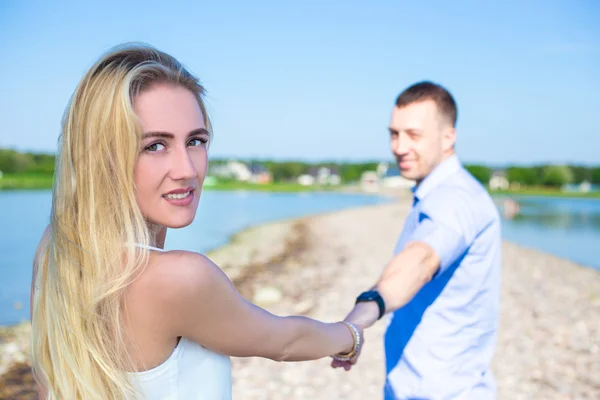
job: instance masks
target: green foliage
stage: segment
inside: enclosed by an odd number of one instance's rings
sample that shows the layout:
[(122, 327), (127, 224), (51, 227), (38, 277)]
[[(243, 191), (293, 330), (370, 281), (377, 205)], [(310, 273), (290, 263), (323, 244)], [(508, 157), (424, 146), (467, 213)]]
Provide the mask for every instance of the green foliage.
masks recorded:
[(51, 189), (53, 181), (53, 176), (48, 174), (40, 174), (20, 173), (18, 174), (3, 174), (0, 180), (0, 190), (31, 189)]
[(570, 166), (570, 168), (573, 174), (573, 178), (572, 183), (579, 184), (585, 181), (590, 181), (591, 177), (591, 169), (587, 168), (584, 166)]
[(465, 167), (471, 174), (476, 179), (483, 184), (488, 184), (491, 178), (493, 171), (492, 169), (486, 166), (480, 165), (465, 165)]
[(600, 192), (596, 191), (594, 192), (562, 191), (558, 188), (539, 186), (534, 186), (536, 187), (517, 188), (506, 190), (499, 190), (492, 192), (492, 195), (497, 196), (509, 195), (536, 196), (567, 197), (570, 198), (587, 198), (600, 199)]
[(34, 163), (32, 155), (24, 153), (19, 153), (13, 150), (4, 149), (0, 149), (0, 170), (4, 173), (18, 173), (27, 172), (28, 170)]
[(506, 170), (506, 174), (507, 180), (511, 183), (517, 183), (521, 185), (529, 186), (536, 185), (540, 183), (540, 176), (537, 167), (530, 168), (520, 167), (514, 166), (516, 167), (510, 167)]
[(375, 171), (377, 167), (378, 163), (374, 162), (368, 162), (366, 163), (359, 163), (355, 164), (347, 163), (341, 164), (339, 167), (339, 173), (342, 181), (346, 183), (355, 182), (359, 181), (363, 173), (367, 171)]
[(572, 182), (573, 178), (573, 173), (568, 166), (552, 165), (546, 167), (543, 172), (542, 183), (545, 186), (556, 187), (560, 187), (564, 185)]
[(241, 182), (233, 180), (219, 180), (215, 185), (203, 188), (203, 190), (212, 191), (216, 191), (245, 190), (275, 192), (293, 192), (322, 191), (333, 190), (334, 187), (330, 186), (325, 186), (321, 187), (317, 186), (303, 186), (297, 183), (293, 182), (258, 184), (247, 182)]
[(590, 172), (590, 183), (595, 184), (600, 184), (600, 167), (595, 167), (597, 168), (592, 168)]
[(309, 165), (305, 163), (296, 161), (282, 162), (274, 162), (270, 161), (263, 164), (271, 173), (275, 182), (284, 182), (291, 181), (295, 179), (299, 176), (303, 174), (308, 172)]

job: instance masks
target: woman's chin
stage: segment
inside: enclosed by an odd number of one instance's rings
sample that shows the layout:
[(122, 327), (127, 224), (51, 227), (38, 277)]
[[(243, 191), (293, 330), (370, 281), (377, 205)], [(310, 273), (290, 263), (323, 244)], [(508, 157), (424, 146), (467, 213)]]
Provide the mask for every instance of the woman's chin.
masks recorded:
[(172, 229), (177, 229), (184, 228), (190, 225), (192, 223), (190, 222), (191, 223), (177, 224), (166, 225), (167, 228)]
[(183, 228), (189, 226), (193, 222), (195, 217), (195, 213), (192, 215), (184, 216), (182, 215), (164, 218), (161, 218), (158, 222), (160, 225), (170, 229), (178, 229)]
[(178, 229), (183, 228), (188, 226), (192, 223), (194, 219), (192, 217), (191, 219), (183, 221), (170, 221), (169, 223), (165, 224), (164, 224), (167, 228), (174, 229)]

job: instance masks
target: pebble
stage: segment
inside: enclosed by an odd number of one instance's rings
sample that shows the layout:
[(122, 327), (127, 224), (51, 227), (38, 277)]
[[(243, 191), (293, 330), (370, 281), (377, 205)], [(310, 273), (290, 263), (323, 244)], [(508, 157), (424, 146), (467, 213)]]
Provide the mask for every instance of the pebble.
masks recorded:
[(272, 287), (266, 286), (268, 287), (262, 287), (257, 289), (254, 294), (253, 301), (256, 305), (263, 306), (267, 306), (271, 305), (276, 304), (282, 299), (282, 294), (280, 290), (276, 287)]

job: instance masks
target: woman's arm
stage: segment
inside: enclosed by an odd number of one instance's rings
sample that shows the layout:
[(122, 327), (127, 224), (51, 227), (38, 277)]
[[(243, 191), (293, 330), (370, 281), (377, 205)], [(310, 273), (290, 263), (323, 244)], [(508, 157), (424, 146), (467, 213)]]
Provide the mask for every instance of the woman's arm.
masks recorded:
[(169, 326), (173, 336), (184, 336), (214, 351), (231, 356), (242, 357), (258, 356), (278, 361), (298, 361), (318, 359), (340, 353), (348, 353), (355, 347), (354, 337), (349, 328), (342, 323), (326, 323), (300, 316), (278, 317), (247, 301), (238, 293), (229, 279), (211, 260), (199, 254), (184, 252), (170, 252), (161, 255), (160, 268), (153, 278), (154, 293), (160, 293), (161, 315), (167, 315)]

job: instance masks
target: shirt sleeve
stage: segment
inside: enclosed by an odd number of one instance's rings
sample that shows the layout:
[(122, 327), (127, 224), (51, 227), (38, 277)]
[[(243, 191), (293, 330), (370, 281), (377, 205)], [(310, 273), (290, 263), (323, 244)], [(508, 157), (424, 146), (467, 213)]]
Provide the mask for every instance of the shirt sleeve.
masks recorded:
[(468, 245), (463, 234), (451, 228), (444, 225), (443, 223), (437, 222), (422, 213), (419, 219), (423, 218), (419, 225), (412, 235), (411, 240), (423, 242), (430, 246), (440, 258), (440, 267), (433, 277), (435, 277), (441, 274), (462, 257), (468, 249)]
[(424, 199), (419, 212), (417, 227), (411, 236), (410, 240), (423, 242), (430, 246), (440, 258), (440, 269), (434, 274), (434, 278), (442, 274), (451, 266), (462, 259), (471, 245), (476, 235), (476, 229), (473, 207), (469, 207), (469, 202), (461, 196), (437, 196), (432, 199)]

